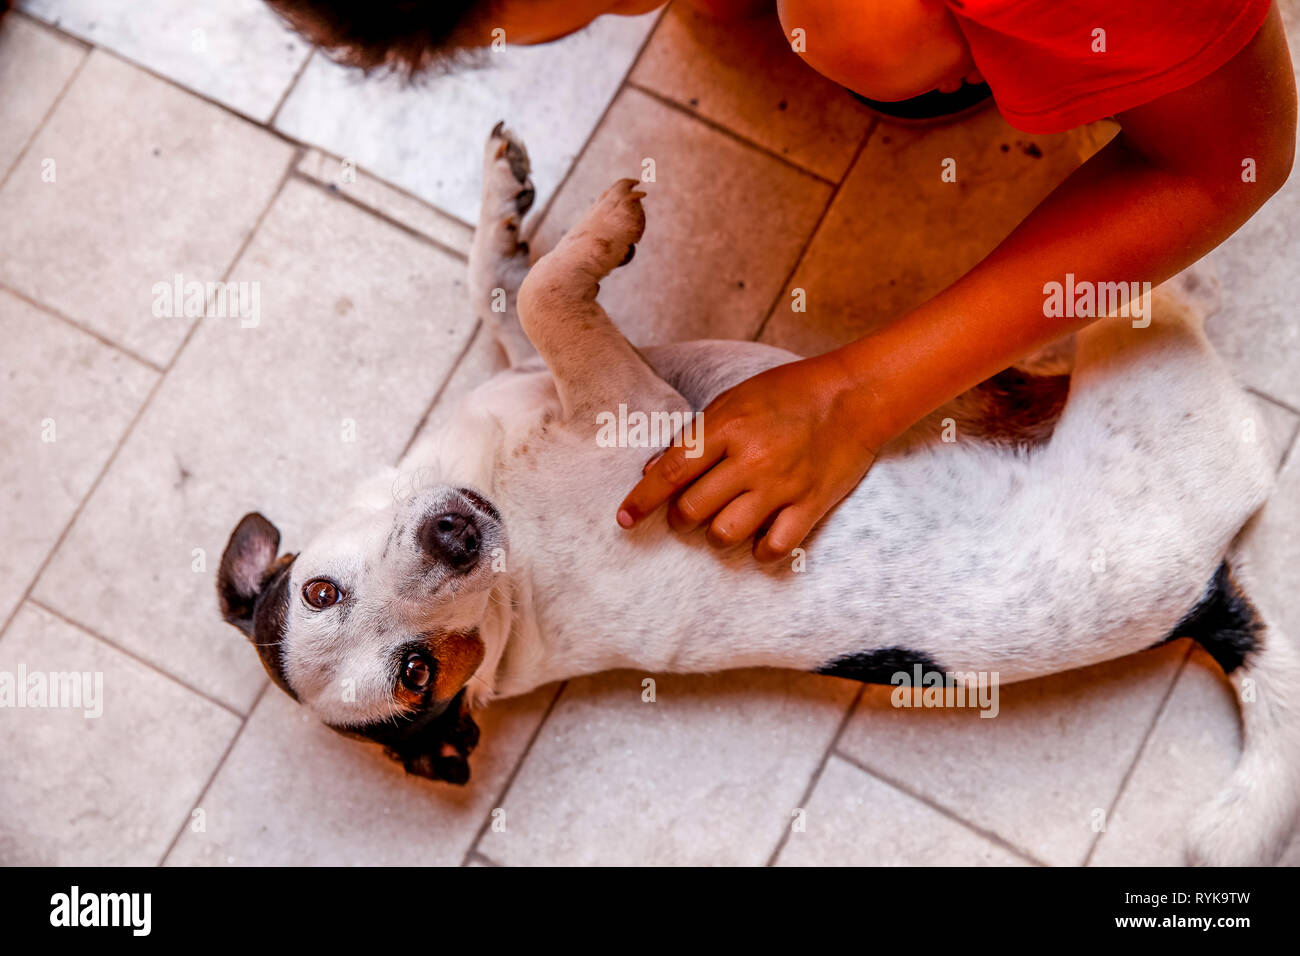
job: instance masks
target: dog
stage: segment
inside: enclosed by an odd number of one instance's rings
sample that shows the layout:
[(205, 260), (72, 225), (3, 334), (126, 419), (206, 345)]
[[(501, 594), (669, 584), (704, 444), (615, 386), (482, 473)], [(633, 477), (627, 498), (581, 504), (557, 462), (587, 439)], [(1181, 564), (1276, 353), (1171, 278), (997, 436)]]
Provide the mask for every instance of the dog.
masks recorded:
[(483, 205), (469, 259), (471, 299), (512, 366), (471, 393), (448, 424), (361, 488), (302, 552), (281, 555), (278, 529), (257, 512), (237, 523), (221, 561), (216, 588), (223, 617), (250, 637), (272, 681), (338, 732), (380, 744), (413, 775), (465, 784), (478, 735), (473, 709), (560, 679), (616, 668), (685, 673), (762, 666), (799, 669), (877, 683), (898, 683), (897, 674), (995, 675), (1004, 682), (1032, 679), (1137, 652), (1178, 636), (1199, 640), (1244, 694), (1244, 753), (1225, 787), (1192, 823), (1188, 859), (1213, 864), (1269, 862), (1285, 847), (1300, 797), (1300, 655), (1251, 603), (1239, 537), (1272, 490), (1273, 469), (1265, 441), (1243, 441), (1242, 426), (1255, 412), (1205, 339), (1198, 310), (1170, 283), (1154, 292), (1147, 321), (1100, 319), (1038, 365), (1009, 370), (928, 417), (883, 450), (866, 479), (819, 524), (792, 562), (760, 565), (742, 545), (718, 552), (699, 530), (679, 536), (658, 519), (625, 531), (614, 520), (615, 505), (639, 477), (650, 451), (597, 440), (598, 423), (621, 406), (685, 423), (722, 390), (796, 355), (751, 341), (708, 341), (635, 349), (596, 301), (600, 280), (630, 259), (644, 228), (643, 195), (631, 179), (616, 182), (550, 252), (531, 265), (520, 227), (534, 196), (524, 144), (498, 123), (485, 146)]

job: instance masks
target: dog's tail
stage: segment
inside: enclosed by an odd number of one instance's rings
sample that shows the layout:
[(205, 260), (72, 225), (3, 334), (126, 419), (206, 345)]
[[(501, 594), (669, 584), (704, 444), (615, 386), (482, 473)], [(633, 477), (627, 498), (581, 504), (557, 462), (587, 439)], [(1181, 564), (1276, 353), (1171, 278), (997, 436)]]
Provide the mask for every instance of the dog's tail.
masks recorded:
[(1225, 563), (1205, 597), (1189, 617), (1213, 634), (1196, 635), (1224, 668), (1237, 692), (1242, 722), (1242, 751), (1238, 764), (1221, 790), (1195, 815), (1189, 835), (1188, 862), (1198, 865), (1262, 865), (1274, 863), (1288, 845), (1300, 811), (1300, 649), (1247, 599), (1243, 586), (1250, 583), (1249, 565), (1238, 549), (1233, 555), (1231, 571)]

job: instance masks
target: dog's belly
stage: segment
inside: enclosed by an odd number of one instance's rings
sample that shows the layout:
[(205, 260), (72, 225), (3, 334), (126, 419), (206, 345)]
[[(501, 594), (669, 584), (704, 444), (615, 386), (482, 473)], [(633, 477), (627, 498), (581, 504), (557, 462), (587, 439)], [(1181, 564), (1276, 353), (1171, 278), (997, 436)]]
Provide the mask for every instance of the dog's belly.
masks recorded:
[[(530, 566), (545, 664), (522, 679), (531, 686), (556, 678), (617, 667), (690, 672), (763, 665), (816, 670), (844, 657), (891, 651), (926, 659), (942, 670), (997, 671), (1002, 681), (1035, 677), (1131, 653), (1161, 640), (1200, 595), (1236, 532), (1266, 495), (1267, 477), (1256, 450), (1246, 454), (1234, 445), (1245, 405), (1201, 341), (1190, 338), (1159, 358), (1168, 376), (1205, 383), (1205, 396), (1168, 402), (1168, 383), (1150, 368), (1135, 376), (1121, 366), (1111, 375), (1094, 355), (1092, 379), (1071, 396), (1055, 438), (1027, 456), (975, 440), (902, 442), (878, 461), (865, 481), (821, 523), (790, 562), (759, 566), (744, 546), (722, 555), (707, 545), (702, 532), (681, 536), (669, 531), (660, 513), (628, 533), (613, 521), (618, 503), (639, 477), (649, 449), (598, 447), (594, 424), (558, 424), (542, 378), (526, 384), (493, 480), (511, 535), (511, 551)], [(706, 390), (727, 384), (727, 370), (722, 366)], [(785, 352), (758, 359), (774, 365)]]
[(1120, 656), (1155, 644), (1195, 601), (1228, 545), (1230, 531), (1213, 540), (1174, 534), (1184, 507), (1174, 492), (1124, 500), (1134, 512), (1105, 503), (1118, 483), (1094, 476), (1101, 488), (1072, 506), (1061, 503), (1062, 487), (1026, 462), (949, 446), (879, 464), (859, 489), (827, 518), (788, 563), (758, 565), (744, 546), (722, 555), (708, 545), (701, 530), (684, 536), (670, 532), (660, 514), (628, 533), (613, 521), (619, 499), (635, 481), (645, 454), (609, 450), (593, 456), (565, 493), (556, 494), (552, 484), (519, 476), (506, 511), (529, 510), (511, 544), (533, 567), (535, 606), (551, 669), (534, 683), (621, 666), (665, 672), (703, 672), (755, 665), (819, 670), (838, 659), (894, 649), (951, 671), (997, 671), (1003, 682), (1029, 678)]

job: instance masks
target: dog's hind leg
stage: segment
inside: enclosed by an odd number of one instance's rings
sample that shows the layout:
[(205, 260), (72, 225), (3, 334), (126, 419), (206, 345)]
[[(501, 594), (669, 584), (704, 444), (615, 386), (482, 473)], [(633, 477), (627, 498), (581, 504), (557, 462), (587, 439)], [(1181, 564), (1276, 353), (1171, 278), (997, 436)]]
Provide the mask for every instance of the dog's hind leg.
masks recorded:
[(1232, 571), (1222, 568), (1202, 602), (1192, 614), (1194, 632), (1199, 622), (1204, 632), (1195, 635), (1224, 668), (1236, 690), (1241, 714), (1243, 749), (1237, 765), (1220, 792), (1196, 814), (1189, 831), (1188, 861), (1200, 865), (1261, 865), (1275, 862), (1290, 841), (1300, 809), (1300, 649), (1247, 599), (1253, 575), (1239, 545), (1253, 531), (1254, 521), (1244, 530), (1230, 559)]
[(646, 412), (687, 412), (690, 405), (663, 380), (620, 332), (596, 300), (600, 281), (615, 268), (629, 261), (646, 222), (635, 180), (623, 179), (611, 186), (588, 212), (528, 274), (518, 296), (521, 325), (552, 372), (564, 412), (570, 418), (612, 409), (622, 402)]
[(535, 192), (529, 176), (530, 166), (527, 153), (521, 141), (500, 122), (491, 133), (485, 146), (482, 201), (479, 219), (469, 257), (469, 277), (470, 295), (476, 315), (492, 333), (514, 368), (537, 354), (520, 326), (517, 311), (518, 291), (529, 269), (529, 248), (520, 238), (523, 218), (533, 203)]

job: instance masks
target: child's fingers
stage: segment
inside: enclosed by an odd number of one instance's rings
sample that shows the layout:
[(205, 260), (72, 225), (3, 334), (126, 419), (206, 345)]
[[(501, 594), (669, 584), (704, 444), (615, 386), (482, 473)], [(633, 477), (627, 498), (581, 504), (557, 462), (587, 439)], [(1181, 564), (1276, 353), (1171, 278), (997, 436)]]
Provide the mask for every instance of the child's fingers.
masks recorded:
[(773, 561), (785, 558), (800, 544), (827, 510), (815, 503), (806, 501), (782, 509), (765, 535), (755, 543), (754, 556), (758, 561)]
[(675, 444), (667, 448), (659, 459), (648, 466), (642, 478), (620, 504), (617, 519), (621, 527), (630, 528), (711, 467), (723, 455), (724, 447), (721, 443), (711, 447), (706, 441), (703, 453), (696, 457), (687, 457), (685, 446)]
[(770, 500), (760, 492), (750, 490), (729, 503), (714, 519), (707, 533), (709, 542), (718, 547), (727, 547), (746, 540), (755, 534), (775, 508)]
[(673, 531), (686, 532), (706, 523), (725, 506), (747, 490), (741, 468), (734, 459), (730, 460), (724, 459), (692, 483), (668, 505), (668, 522)]

